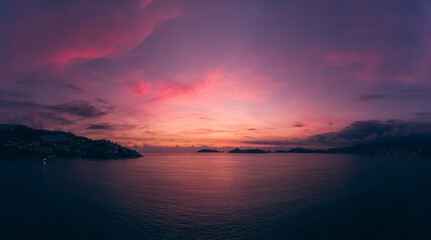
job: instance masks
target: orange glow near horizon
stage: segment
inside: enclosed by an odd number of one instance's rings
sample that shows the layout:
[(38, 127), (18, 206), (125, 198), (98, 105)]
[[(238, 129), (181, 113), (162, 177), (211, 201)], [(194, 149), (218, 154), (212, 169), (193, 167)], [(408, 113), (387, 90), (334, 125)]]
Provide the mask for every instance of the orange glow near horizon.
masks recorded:
[[(11, 1), (1, 7), (8, 13), (0, 16), (0, 53), (0, 123), (24, 124), (36, 128), (68, 131), (94, 139), (104, 138), (129, 146), (250, 146), (293, 146), (290, 142), (298, 142), (318, 134), (338, 131), (358, 121), (380, 120), (429, 121), (431, 84), (429, 67), (431, 60), (430, 8), (426, 2), (420, 7), (411, 7), (408, 3), (368, 2), (356, 1), (344, 4), (327, 4), (310, 1), (281, 1), (276, 4), (270, 1), (163, 1), (141, 0), (119, 1), (74, 1), (47, 3)], [(376, 129), (370, 128), (370, 137)]]

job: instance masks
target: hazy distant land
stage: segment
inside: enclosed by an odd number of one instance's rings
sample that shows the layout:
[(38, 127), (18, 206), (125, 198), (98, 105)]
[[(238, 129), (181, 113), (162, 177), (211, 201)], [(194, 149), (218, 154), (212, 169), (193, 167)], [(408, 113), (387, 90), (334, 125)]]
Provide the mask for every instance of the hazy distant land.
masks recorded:
[[(325, 150), (319, 149), (293, 148), (289, 150), (277, 150), (272, 153), (316, 153), (339, 154), (360, 154), (371, 155), (402, 156), (412, 156), (423, 157), (431, 159), (431, 140), (427, 139), (410, 139), (408, 140), (404, 140), (388, 141), (380, 142), (369, 144), (359, 144), (347, 147), (326, 149)], [(271, 153), (271, 151), (267, 151), (260, 149), (243, 149), (235, 148), (227, 153)], [(221, 152), (216, 150), (202, 149), (197, 152)]]
[(379, 155), (404, 156), (416, 156), (420, 157), (431, 158), (431, 140), (427, 139), (408, 139), (404, 140), (398, 140), (388, 141), (366, 144), (359, 144), (347, 147), (341, 148), (333, 148), (324, 150), (316, 149), (294, 148), (287, 151), (285, 150), (279, 150), (274, 152), (281, 153), (318, 153), (341, 154), (356, 154)]

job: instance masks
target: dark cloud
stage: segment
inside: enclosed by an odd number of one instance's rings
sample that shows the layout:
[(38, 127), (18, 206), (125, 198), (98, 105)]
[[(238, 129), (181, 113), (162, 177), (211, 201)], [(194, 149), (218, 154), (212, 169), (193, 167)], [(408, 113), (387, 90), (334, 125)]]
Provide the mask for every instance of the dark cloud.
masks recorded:
[(13, 101), (4, 99), (0, 99), (0, 107), (7, 108), (23, 107), (27, 108), (42, 109), (46, 109), (51, 110), (58, 113), (65, 113), (71, 115), (89, 118), (91, 118), (105, 115), (112, 111), (115, 108), (111, 105), (105, 106), (96, 106), (90, 103), (85, 101), (71, 102), (55, 105), (44, 105), (32, 102), (20, 101)]
[(35, 88), (40, 89), (61, 89), (62, 91), (67, 90), (74, 92), (84, 93), (86, 91), (82, 88), (77, 86), (68, 79), (61, 77), (53, 77), (48, 74), (34, 73), (29, 74), (17, 73), (12, 74), (1, 74), (0, 77), (2, 81), (13, 83), (30, 90), (31, 89), (34, 91)]
[(62, 83), (60, 86), (64, 88), (70, 89), (73, 90), (80, 92), (84, 92), (86, 91), (82, 88), (78, 87), (73, 84), (67, 83)]
[(247, 130), (251, 131), (255, 131), (257, 129), (253, 128), (250, 128)]
[(424, 87), (420, 88), (414, 89), (404, 89), (393, 91), (389, 93), (377, 93), (365, 94), (358, 97), (357, 100), (362, 101), (382, 100), (389, 99), (387, 100), (400, 99), (431, 99), (431, 89)]
[(77, 121), (75, 121), (63, 116), (60, 116), (57, 114), (49, 112), (43, 112), (39, 113), (40, 117), (45, 120), (49, 120), (61, 125), (70, 125), (75, 123)]
[(366, 121), (360, 121), (354, 122), (348, 126), (337, 132), (333, 132), (315, 135), (308, 138), (307, 141), (328, 144), (336, 144), (357, 143), (390, 140), (410, 138), (431, 138), (431, 122), (419, 122), (396, 120), (381, 121), (377, 120), (370, 120)]
[(32, 97), (35, 94), (26, 93), (28, 92), (16, 91), (12, 91), (0, 89), (0, 96), (5, 98), (12, 99), (23, 99)]
[(9, 116), (5, 113), (0, 112), (1, 116), (0, 119), (0, 123), (11, 124), (21, 124), (32, 127), (36, 128), (40, 128), (49, 127), (54, 125), (58, 126), (58, 125), (62, 126), (74, 124), (76, 123), (76, 120), (71, 119), (65, 116), (61, 116), (55, 113), (47, 112), (35, 111), (30, 110), (20, 115)]
[(44, 121), (41, 121), (40, 119), (34, 112), (30, 111), (20, 116), (9, 116), (5, 113), (0, 111), (0, 123), (9, 124), (21, 124), (29, 126), (36, 128), (44, 128), (45, 126)]
[(89, 118), (101, 116), (108, 114), (109, 112), (113, 110), (113, 107), (111, 106), (97, 107), (88, 102), (84, 101), (81, 101), (77, 102), (73, 102), (50, 106), (46, 106), (44, 107), (61, 113), (65, 113), (77, 116)]
[(112, 129), (112, 125), (106, 124), (92, 124), (88, 126), (87, 129), (90, 130), (101, 130)]
[(4, 99), (0, 99), (0, 107), (7, 108), (25, 107), (31, 108), (32, 107), (40, 107), (43, 106), (35, 103), (23, 101), (16, 101)]
[[(293, 139), (293, 141), (264, 140), (246, 141), (240, 143), (259, 145), (286, 146), (312, 146), (317, 148), (321, 148), (329, 145), (334, 146), (346, 146), (361, 143), (369, 143), (383, 141), (407, 139), (431, 139), (431, 122), (421, 121), (414, 121), (392, 120), (383, 121), (375, 120), (370, 120), (366, 121), (360, 121), (354, 122), (348, 126), (337, 132), (332, 132), (314, 135), (305, 139)], [(422, 114), (426, 116), (431, 116), (431, 113), (426, 112)]]
[(93, 99), (97, 102), (105, 104), (108, 104), (109, 106), (110, 102), (104, 99), (98, 98)]
[(303, 124), (298, 124), (294, 125), (294, 127), (300, 128), (304, 126)]
[(86, 129), (89, 130), (129, 130), (134, 129), (138, 126), (134, 125), (126, 124), (116, 124), (102, 123), (98, 123), (96, 124), (92, 124), (88, 125)]
[(91, 103), (86, 101), (70, 102), (54, 105), (46, 105), (30, 101), (24, 101), (4, 99), (0, 98), (0, 110), (5, 110), (1, 112), (0, 122), (17, 124), (15, 123), (25, 124), (34, 127), (44, 127), (44, 123), (58, 125), (70, 125), (76, 123), (77, 119), (88, 118), (96, 118), (107, 114), (113, 111), (114, 107), (109, 104), (102, 104), (95, 102)]

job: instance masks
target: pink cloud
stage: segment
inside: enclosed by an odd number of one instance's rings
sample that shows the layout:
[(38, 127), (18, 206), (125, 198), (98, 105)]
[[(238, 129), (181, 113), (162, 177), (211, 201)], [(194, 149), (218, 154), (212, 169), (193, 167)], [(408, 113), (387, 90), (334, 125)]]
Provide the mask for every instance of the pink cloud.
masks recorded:
[(369, 50), (361, 50), (345, 51), (327, 50), (323, 51), (322, 55), (323, 67), (328, 66), (333, 67), (346, 68), (346, 71), (340, 70), (339, 73), (343, 78), (352, 77), (359, 81), (371, 82), (384, 81), (391, 81), (400, 82), (408, 84), (415, 83), (422, 81), (428, 73), (428, 68), (423, 64), (430, 61), (428, 55), (421, 56), (417, 56), (417, 59), (413, 59), (409, 60), (409, 64), (404, 64), (407, 66), (398, 66), (399, 56), (392, 56), (392, 53), (389, 53), (380, 49), (371, 49)]
[[(74, 1), (70, 4), (66, 4), (59, 9), (53, 9), (46, 7), (38, 7), (36, 3), (16, 4), (15, 8), (16, 14), (12, 16), (10, 31), (3, 31), (9, 44), (9, 51), (2, 56), (8, 70), (30, 70), (51, 64), (59, 66), (63, 66), (73, 60), (82, 59), (92, 59), (104, 57), (109, 57), (113, 58), (120, 57), (136, 46), (150, 35), (161, 24), (165, 21), (183, 15), (179, 9), (162, 8), (155, 5), (150, 12), (146, 7), (152, 1), (141, 1), (135, 4), (118, 4), (111, 2), (83, 1)], [(5, 59), (10, 59), (6, 63)]]
[(274, 82), (266, 76), (257, 75), (253, 72), (240, 71), (234, 72), (229, 72), (222, 69), (216, 69), (208, 71), (200, 76), (195, 75), (179, 74), (171, 78), (150, 83), (146, 83), (141, 81), (133, 88), (133, 92), (139, 96), (145, 96), (144, 102), (148, 101), (152, 102), (156, 101), (160, 103), (171, 104), (193, 104), (197, 103), (204, 104), (204, 103), (211, 104), (224, 103), (234, 101), (259, 102), (264, 100), (270, 93), (288, 85), (289, 84)]
[(348, 52), (332, 51), (326, 51), (323, 56), (323, 60), (325, 64), (329, 66), (340, 67), (347, 67), (351, 66), (358, 65), (359, 69), (353, 72), (355, 78), (360, 81), (374, 81), (381, 80), (380, 77), (379, 68), (382, 62), (382, 56), (377, 52), (352, 51)]
[(154, 1), (152, 0), (140, 0), (139, 3), (142, 8), (145, 8), (146, 7)]
[(135, 87), (133, 92), (138, 95), (140, 96), (144, 96), (145, 95), (149, 92), (152, 85), (150, 82), (139, 81), (139, 82), (136, 87)]

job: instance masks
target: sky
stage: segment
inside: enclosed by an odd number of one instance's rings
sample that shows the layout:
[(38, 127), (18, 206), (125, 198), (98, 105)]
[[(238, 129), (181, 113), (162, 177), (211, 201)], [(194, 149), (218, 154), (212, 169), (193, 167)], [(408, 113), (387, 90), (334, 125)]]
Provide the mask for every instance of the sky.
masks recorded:
[(292, 0), (281, 1), (229, 0), (206, 1), (190, 0), (2, 0), (0, 6), (0, 123), (21, 124), (36, 128), (68, 131), (94, 139), (105, 138), (127, 145), (176, 147), (201, 146), (219, 147), (224, 146), (283, 146), (350, 143), (380, 138), (431, 134), (431, 5), (430, 1), (398, 0), (318, 0), (314, 1)]

